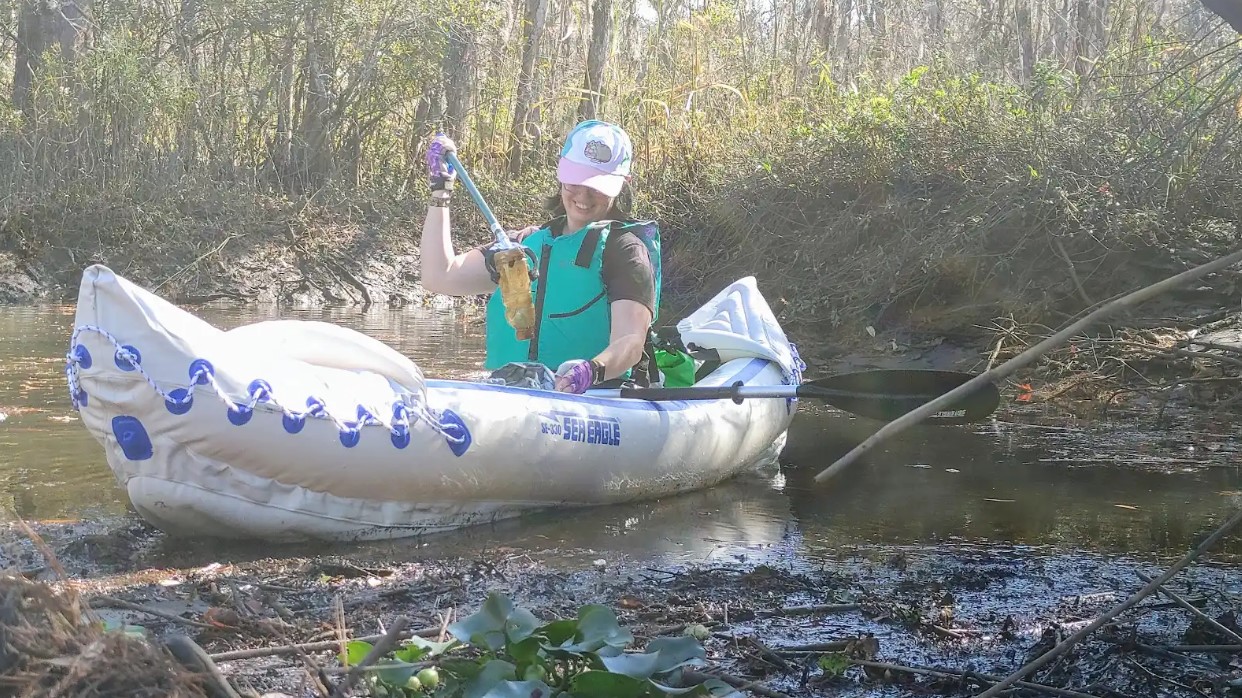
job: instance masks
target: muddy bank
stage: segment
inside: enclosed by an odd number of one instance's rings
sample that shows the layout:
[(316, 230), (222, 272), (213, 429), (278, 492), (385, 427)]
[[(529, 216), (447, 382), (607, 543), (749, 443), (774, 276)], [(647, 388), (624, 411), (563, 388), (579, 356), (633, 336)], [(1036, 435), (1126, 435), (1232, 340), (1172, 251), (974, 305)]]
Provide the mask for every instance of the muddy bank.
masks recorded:
[[(497, 549), (468, 558), (426, 558), (391, 565), (366, 557), (318, 556), (237, 557), (232, 561), (184, 551), (174, 563), (156, 551), (158, 536), (140, 524), (104, 531), (85, 524), (44, 524), (37, 528), (57, 560), (51, 564), (19, 529), (8, 530), (4, 566), (28, 581), (79, 594), (83, 612), (150, 644), (185, 634), (215, 658), (223, 674), (238, 688), (319, 696), (314, 681), (340, 681), (333, 639), (381, 635), (399, 618), (434, 640), (450, 617), (458, 620), (478, 609), (489, 593), (500, 592), (543, 620), (573, 617), (584, 603), (610, 607), (641, 649), (651, 638), (700, 633), (707, 654), (702, 670), (740, 680), (755, 694), (800, 696), (973, 695), (1049, 649), (1134, 593), (1172, 561), (1143, 555), (1107, 556), (1032, 548), (979, 547), (967, 545), (842, 547), (823, 559), (770, 564), (741, 559), (669, 568), (622, 561), (558, 562), (554, 551), (532, 555)], [(1225, 696), (1242, 684), (1242, 648), (1236, 614), (1242, 606), (1242, 577), (1238, 559), (1204, 559), (1169, 582), (1170, 597), (1150, 596), (1051, 663), (1027, 676), (1029, 696), (1071, 690), (1077, 695)], [(64, 679), (67, 663), (37, 656), (10, 642), (6, 653), (9, 679), (42, 675)], [(32, 632), (12, 615), (35, 606), (22, 600), (47, 594), (8, 576), (7, 631)], [(206, 695), (202, 684), (185, 679), (179, 695)]]
[[(41, 198), (9, 204), (0, 231), (0, 302), (73, 301), (82, 269), (93, 263), (104, 263), (122, 275), (178, 303), (270, 303), (295, 306), (401, 306), (427, 299), (419, 284), (418, 244), (426, 209), (423, 195), (386, 198), (327, 191), (305, 200), (278, 196), (243, 184), (183, 182), (150, 184), (141, 190), (113, 190), (84, 187), (61, 193), (54, 202)], [(454, 205), (455, 243), (462, 248), (485, 241), (488, 233), (470, 199), (463, 194)]]
[[(877, 367), (909, 367), (982, 371), (1045, 338), (1088, 304), (1176, 272), (1228, 249), (1237, 237), (1223, 230), (1186, 232), (1186, 248), (1174, 254), (1179, 239), (1109, 249), (1108, 272), (1088, 274), (1036, 236), (1017, 247), (984, 255), (952, 235), (929, 230), (914, 248), (887, 238), (809, 229), (801, 234), (779, 234), (772, 203), (726, 217), (719, 207), (736, 199), (766, 201), (772, 184), (761, 177), (735, 192), (699, 202), (703, 210), (668, 204), (665, 218), (665, 319), (680, 317), (737, 277), (754, 273), (786, 330), (799, 345), (813, 375)], [(57, 201), (32, 201), (9, 210), (0, 229), (0, 303), (73, 302), (83, 267), (98, 262), (180, 304), (270, 304), (295, 307), (398, 307), (414, 304), (446, 305), (478, 302), (425, 293), (420, 284), (418, 241), (425, 208), (417, 195), (394, 200), (356, 195), (302, 202), (273, 196), (239, 185), (174, 184), (143, 193), (82, 190)], [(1238, 313), (1233, 275), (1217, 274), (1101, 324), (1008, 382), (1004, 389), (1029, 401), (1057, 403), (1077, 413), (1099, 412), (1117, 405), (1193, 404), (1215, 409), (1232, 408), (1242, 400), (1242, 314)], [(511, 226), (541, 220), (538, 192), (496, 186), (485, 195)], [(454, 243), (460, 249), (486, 241), (487, 231), (477, 210), (463, 192), (454, 204)], [(812, 214), (827, 205), (809, 178), (796, 201), (784, 204)], [(900, 267), (901, 284), (881, 282), (893, 265)], [(1069, 253), (1086, 258), (1099, 251), (1091, 245)], [(1004, 272), (1018, 264), (1021, 274)]]

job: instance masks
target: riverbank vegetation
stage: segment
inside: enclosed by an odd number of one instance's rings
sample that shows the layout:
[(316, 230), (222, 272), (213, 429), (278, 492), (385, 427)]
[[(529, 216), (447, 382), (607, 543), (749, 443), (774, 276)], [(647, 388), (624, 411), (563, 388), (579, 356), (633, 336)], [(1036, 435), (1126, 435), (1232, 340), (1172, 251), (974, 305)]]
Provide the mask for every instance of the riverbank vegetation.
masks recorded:
[[(425, 200), (421, 156), (428, 135), (441, 128), (460, 141), (464, 161), (502, 221), (514, 228), (539, 219), (563, 133), (577, 120), (596, 116), (621, 122), (637, 140), (637, 209), (664, 223), (669, 302), (691, 306), (736, 276), (754, 273), (784, 319), (848, 344), (899, 331), (957, 336), (987, 344), (1000, 335), (1037, 334), (1091, 305), (1237, 245), (1242, 172), (1237, 163), (1242, 98), (1242, 51), (1237, 3), (1060, 0), (792, 1), (768, 6), (723, 2), (506, 0), (302, 2), (276, 6), (244, 0), (152, 6), (132, 0), (101, 0), (93, 3), (17, 3), (0, 44), (0, 90), (11, 98), (0, 110), (0, 264), (37, 282), (9, 287), (71, 295), (81, 266), (101, 260), (173, 297), (399, 303), (417, 299), (414, 251)], [(1217, 305), (1235, 290), (1220, 274), (1178, 301)], [(483, 239), (481, 220), (463, 194), (456, 208), (462, 245)]]

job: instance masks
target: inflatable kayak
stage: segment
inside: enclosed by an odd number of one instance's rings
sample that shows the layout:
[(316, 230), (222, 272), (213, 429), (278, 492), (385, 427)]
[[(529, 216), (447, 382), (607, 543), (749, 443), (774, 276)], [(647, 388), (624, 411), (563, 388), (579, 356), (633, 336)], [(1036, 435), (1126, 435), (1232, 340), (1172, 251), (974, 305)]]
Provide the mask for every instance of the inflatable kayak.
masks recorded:
[[(776, 456), (797, 405), (790, 399), (660, 401), (619, 397), (617, 390), (578, 395), (470, 381), (428, 379), (414, 362), (374, 338), (329, 323), (291, 320), (260, 322), (225, 332), (96, 264), (84, 271), (67, 361), (68, 390), (86, 428), (100, 442), (113, 472), (140, 516), (171, 534), (198, 537), (352, 540), (390, 538), (443, 531), (549, 508), (601, 505), (658, 497), (710, 486)], [(719, 366), (695, 385), (794, 385), (800, 383), (802, 365), (751, 277), (735, 282), (676, 326), (684, 344), (719, 354)]]

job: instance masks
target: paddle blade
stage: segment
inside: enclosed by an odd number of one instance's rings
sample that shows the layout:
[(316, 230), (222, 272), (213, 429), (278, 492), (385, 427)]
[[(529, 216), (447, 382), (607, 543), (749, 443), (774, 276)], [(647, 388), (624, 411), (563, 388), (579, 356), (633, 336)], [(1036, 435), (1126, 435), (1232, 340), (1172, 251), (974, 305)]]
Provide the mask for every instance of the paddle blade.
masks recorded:
[[(883, 421), (891, 421), (945, 394), (972, 379), (976, 375), (950, 371), (888, 369), (857, 372), (832, 376), (804, 383), (798, 389), (799, 396), (823, 400), (837, 408), (859, 415)], [(1000, 397), (997, 387), (990, 382), (967, 394), (955, 399), (953, 403), (925, 420), (929, 424), (945, 425), (975, 422), (989, 416), (999, 404)]]

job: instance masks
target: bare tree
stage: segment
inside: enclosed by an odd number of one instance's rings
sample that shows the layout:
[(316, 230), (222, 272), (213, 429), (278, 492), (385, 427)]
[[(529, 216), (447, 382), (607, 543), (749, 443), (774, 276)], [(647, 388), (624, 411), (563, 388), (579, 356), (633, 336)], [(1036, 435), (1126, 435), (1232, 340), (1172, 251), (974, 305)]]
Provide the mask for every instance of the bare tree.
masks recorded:
[(534, 98), (534, 81), (539, 53), (540, 40), (544, 31), (547, 19), (549, 0), (527, 0), (523, 26), (523, 45), (521, 66), (518, 82), (513, 124), (510, 136), (509, 161), (509, 173), (515, 176), (520, 174), (524, 165), (525, 143), (528, 137), (530, 115)]
[(442, 71), (445, 101), (445, 128), (458, 137), (466, 137), (466, 117), (473, 105), (474, 87), (473, 83), (475, 48), (475, 38), (473, 29), (465, 26), (457, 26), (449, 28), (447, 45), (442, 62)]
[(612, 46), (613, 26), (612, 0), (595, 0), (592, 7), (592, 30), (584, 84), (584, 98), (578, 105), (578, 120), (596, 119), (603, 105), (604, 77)]

